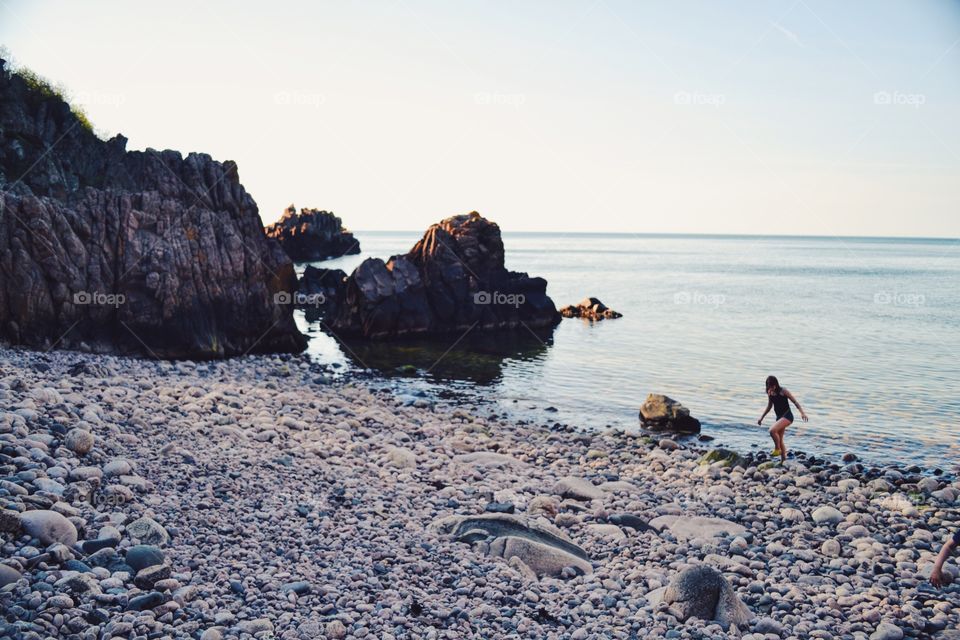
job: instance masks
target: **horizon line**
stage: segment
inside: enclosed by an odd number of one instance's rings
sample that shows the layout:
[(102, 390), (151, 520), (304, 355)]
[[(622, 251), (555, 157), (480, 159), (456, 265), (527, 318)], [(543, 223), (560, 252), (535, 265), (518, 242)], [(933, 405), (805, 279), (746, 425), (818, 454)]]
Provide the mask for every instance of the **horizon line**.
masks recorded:
[[(886, 240), (939, 241), (960, 241), (960, 237), (950, 236), (899, 236), (895, 235), (881, 236), (857, 235), (796, 234), (754, 233), (681, 232), (640, 232), (618, 231), (532, 231), (526, 230), (516, 231), (504, 230), (501, 226), (501, 233), (507, 234), (554, 235), (607, 236), (677, 237), (750, 238), (816, 239)], [(352, 233), (378, 233), (382, 234), (397, 233), (409, 233), (422, 234), (425, 230), (405, 229), (348, 229)]]

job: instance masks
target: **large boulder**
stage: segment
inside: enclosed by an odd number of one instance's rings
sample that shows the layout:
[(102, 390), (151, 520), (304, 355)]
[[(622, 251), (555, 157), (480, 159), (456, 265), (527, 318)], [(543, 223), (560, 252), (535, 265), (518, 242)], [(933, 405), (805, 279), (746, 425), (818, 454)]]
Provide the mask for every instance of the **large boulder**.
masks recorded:
[(24, 80), (0, 63), (0, 340), (36, 347), (89, 348), (99, 351), (163, 357), (215, 358), (251, 352), (301, 351), (307, 343), (295, 326), (291, 307), (277, 303), (277, 296), (296, 289), (293, 265), (276, 242), (266, 239), (256, 204), (240, 183), (236, 163), (215, 161), (205, 154), (192, 153), (185, 157), (175, 151), (126, 151), (122, 135), (103, 142), (55, 93)]
[(49, 510), (32, 510), (21, 513), (21, 522), (24, 531), (32, 537), (39, 539), (43, 545), (48, 545), (59, 543), (69, 546), (76, 544), (78, 537), (78, 533), (74, 524), (60, 513)]
[(560, 309), (560, 313), (563, 317), (570, 318), (582, 318), (595, 321), (599, 321), (605, 319), (613, 319), (622, 317), (621, 313), (609, 308), (598, 299), (594, 297), (588, 297), (576, 305), (569, 305)]
[(379, 259), (367, 259), (347, 278), (344, 298), (337, 313), (328, 323), (338, 335), (379, 338), (452, 333), (462, 334), (468, 331), (521, 330), (529, 332), (553, 328), (561, 320), (554, 303), (546, 294), (546, 280), (511, 271), (504, 267), (504, 250), (499, 226), (474, 212), (469, 214), (451, 217), (431, 226), (408, 254), (391, 257), (387, 263)]
[(475, 545), (486, 555), (502, 558), (509, 561), (515, 558), (523, 563), (539, 577), (547, 576), (578, 575), (592, 573), (592, 566), (585, 551), (556, 528), (546, 524), (515, 515), (495, 513), (473, 516), (448, 516), (437, 521), (432, 526), (440, 532), (449, 535), (455, 540)]
[(321, 318), (331, 318), (336, 316), (340, 307), (340, 303), (344, 300), (347, 276), (345, 272), (339, 269), (325, 269), (307, 265), (299, 280), (298, 289), (294, 301), (297, 307), (304, 309), (307, 319), (312, 321)]
[(646, 429), (653, 431), (672, 431), (682, 433), (695, 434), (700, 432), (701, 426), (700, 422), (691, 416), (689, 410), (678, 402), (664, 395), (658, 394), (649, 394), (645, 402), (641, 405), (639, 413), (642, 426)]
[(316, 209), (302, 208), (299, 213), (292, 203), (285, 211), (279, 220), (265, 228), (266, 235), (278, 241), (291, 259), (297, 262), (320, 261), (341, 256), (360, 253), (360, 245), (351, 232), (343, 227), (341, 219), (332, 213)]
[(731, 626), (744, 627), (752, 617), (750, 611), (737, 595), (729, 583), (719, 571), (706, 565), (695, 565), (685, 569), (673, 577), (664, 594), (662, 601), (670, 606), (669, 610), (679, 620), (684, 622), (690, 618), (695, 618), (707, 621), (717, 621), (725, 630)]

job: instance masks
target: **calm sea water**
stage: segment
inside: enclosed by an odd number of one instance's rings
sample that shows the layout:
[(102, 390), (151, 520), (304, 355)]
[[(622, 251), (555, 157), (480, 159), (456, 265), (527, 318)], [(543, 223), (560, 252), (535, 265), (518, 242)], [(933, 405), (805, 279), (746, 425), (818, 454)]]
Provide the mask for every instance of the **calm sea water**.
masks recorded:
[[(766, 429), (755, 424), (765, 405), (764, 378), (772, 373), (798, 397), (811, 419), (788, 428), (788, 446), (813, 454), (838, 455), (849, 451), (879, 463), (900, 462), (952, 469), (960, 460), (960, 240), (779, 237), (738, 237), (504, 233), (507, 267), (547, 278), (548, 292), (558, 307), (594, 295), (625, 317), (596, 323), (566, 318), (545, 343), (530, 335), (493, 344), (470, 335), (402, 345), (342, 345), (315, 324), (309, 327), (313, 357), (354, 370), (369, 368), (389, 375), (398, 365), (413, 364), (421, 370), (417, 378), (391, 377), (385, 382), (400, 392), (456, 390), (482, 398), (496, 409), (548, 423), (559, 421), (586, 427), (638, 427), (638, 407), (649, 392), (664, 393), (684, 403), (718, 442), (746, 451), (753, 447), (772, 448)], [(349, 271), (365, 258), (407, 252), (420, 233), (358, 233), (364, 254), (322, 263)]]

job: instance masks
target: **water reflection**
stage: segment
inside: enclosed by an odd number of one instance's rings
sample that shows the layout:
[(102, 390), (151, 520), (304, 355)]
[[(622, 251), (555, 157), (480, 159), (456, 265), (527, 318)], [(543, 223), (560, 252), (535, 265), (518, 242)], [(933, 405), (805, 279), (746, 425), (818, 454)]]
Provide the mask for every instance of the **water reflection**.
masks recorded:
[(504, 368), (514, 361), (536, 362), (544, 360), (553, 341), (553, 329), (532, 331), (522, 328), (516, 331), (482, 332), (472, 331), (464, 335), (450, 335), (387, 341), (336, 338), (348, 360), (355, 366), (373, 370), (387, 376), (417, 375), (429, 377), (436, 381), (468, 382), (479, 385), (493, 385), (502, 381)]

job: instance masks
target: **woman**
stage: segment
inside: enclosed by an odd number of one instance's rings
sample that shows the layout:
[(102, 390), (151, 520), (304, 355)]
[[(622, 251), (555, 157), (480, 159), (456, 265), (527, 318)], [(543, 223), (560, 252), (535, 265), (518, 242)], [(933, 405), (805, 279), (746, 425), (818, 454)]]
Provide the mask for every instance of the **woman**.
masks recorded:
[(793, 422), (794, 418), (789, 405), (790, 400), (797, 406), (803, 421), (807, 422), (808, 418), (794, 396), (787, 390), (781, 387), (776, 377), (771, 375), (766, 378), (766, 390), (768, 398), (768, 405), (758, 421), (758, 425), (762, 425), (763, 420), (772, 407), (774, 409), (777, 420), (769, 431), (774, 443), (774, 450), (772, 455), (781, 457), (781, 463), (785, 462), (787, 452), (784, 442), (784, 433), (787, 427)]

